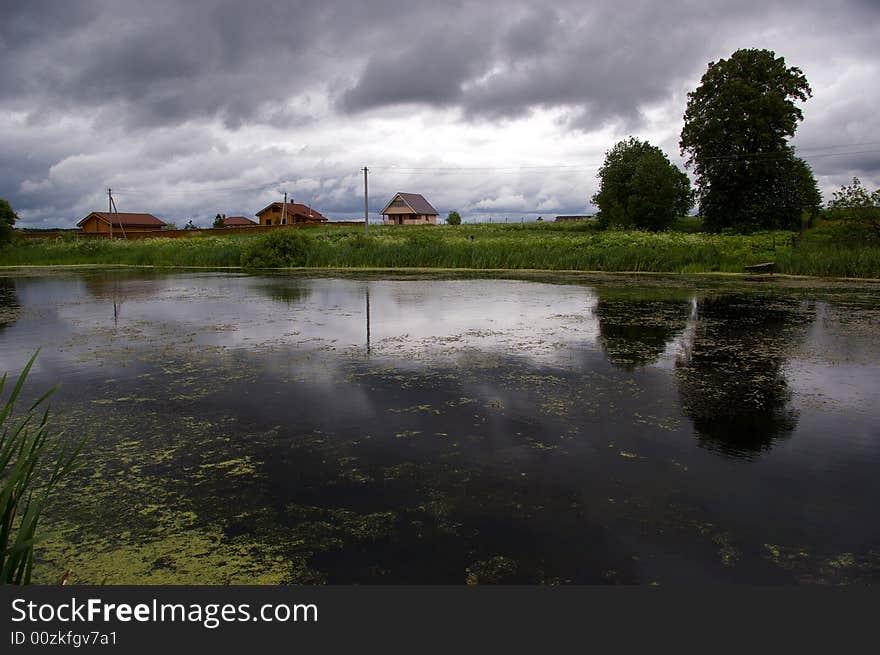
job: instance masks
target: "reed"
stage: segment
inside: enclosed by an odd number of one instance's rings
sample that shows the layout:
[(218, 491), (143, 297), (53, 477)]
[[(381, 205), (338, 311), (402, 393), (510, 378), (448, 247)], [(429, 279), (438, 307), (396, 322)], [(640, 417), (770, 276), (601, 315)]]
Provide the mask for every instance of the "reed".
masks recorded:
[[(26, 379), (37, 356), (36, 352), (26, 365), (0, 411), (0, 584), (30, 584), (33, 565), (33, 549), (38, 540), (37, 525), (42, 512), (58, 482), (73, 469), (74, 462), (82, 447), (83, 441), (73, 447), (63, 444), (59, 436), (50, 433), (48, 409), (45, 403), (53, 389), (39, 398), (18, 418), (13, 413)], [(5, 373), (0, 380), (0, 396), (6, 386), (7, 378)]]

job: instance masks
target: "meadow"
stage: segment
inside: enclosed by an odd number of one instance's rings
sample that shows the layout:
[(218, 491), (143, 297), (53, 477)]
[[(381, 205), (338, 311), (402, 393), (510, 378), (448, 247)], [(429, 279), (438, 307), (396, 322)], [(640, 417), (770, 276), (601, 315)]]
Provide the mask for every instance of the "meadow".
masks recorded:
[(74, 237), (20, 241), (0, 249), (0, 266), (41, 265), (123, 265), (168, 267), (321, 268), (381, 268), (522, 269), (626, 272), (711, 273), (742, 273), (745, 266), (774, 260), (780, 273), (828, 277), (880, 278), (880, 245), (848, 235), (839, 239), (840, 229), (825, 223), (797, 238), (794, 232), (780, 231), (749, 234), (710, 234), (697, 231), (700, 225), (692, 219), (681, 219), (671, 231), (656, 233), (637, 231), (600, 230), (590, 223), (465, 224), (458, 226), (371, 226), (367, 237), (362, 228), (325, 226), (255, 235), (198, 235), (182, 239), (116, 240), (78, 239)]

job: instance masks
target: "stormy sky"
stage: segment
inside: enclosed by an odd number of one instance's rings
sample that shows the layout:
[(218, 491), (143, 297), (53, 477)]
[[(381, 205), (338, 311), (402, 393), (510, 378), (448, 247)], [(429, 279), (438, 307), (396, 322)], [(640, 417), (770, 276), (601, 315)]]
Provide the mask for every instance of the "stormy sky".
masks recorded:
[(814, 170), (827, 200), (839, 185), (858, 175), (871, 189), (880, 186), (880, 60), (880, 4), (876, 0), (760, 2), (559, 1), (546, 5), (518, 0), (443, 1), (223, 0), (3, 0), (0, 44), (0, 196), (9, 199), (25, 227), (70, 227), (91, 211), (107, 209), (106, 189), (112, 186), (119, 211), (150, 212), (181, 225), (190, 219), (206, 226), (216, 213), (251, 215), (286, 191), (333, 219), (363, 217), (363, 165), (369, 166), (372, 219), (397, 190), (423, 193), (442, 215), (457, 208), (466, 220), (531, 218), (593, 212), (589, 202), (606, 149), (629, 135), (652, 141), (680, 165), (678, 145), (687, 93), (696, 87), (708, 64), (741, 48), (769, 48), (804, 71), (813, 89), (794, 143)]

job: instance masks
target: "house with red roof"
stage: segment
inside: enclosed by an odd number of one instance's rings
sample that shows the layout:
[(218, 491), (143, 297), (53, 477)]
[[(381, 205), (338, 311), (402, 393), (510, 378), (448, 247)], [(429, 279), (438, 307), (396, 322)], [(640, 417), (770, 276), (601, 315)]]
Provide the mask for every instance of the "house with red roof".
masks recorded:
[(385, 207), (382, 211), (384, 225), (398, 225), (437, 224), (438, 212), (433, 207), (421, 194), (398, 192)]
[(150, 214), (143, 213), (92, 212), (76, 224), (84, 233), (111, 233), (115, 236), (124, 236), (128, 233), (153, 231), (160, 230), (165, 227), (166, 223), (160, 219)]
[(321, 223), (329, 220), (310, 206), (292, 202), (274, 202), (256, 213), (260, 225), (289, 225), (307, 223)]
[(222, 223), (223, 227), (245, 227), (258, 225), (257, 222), (244, 216), (230, 216), (222, 215)]

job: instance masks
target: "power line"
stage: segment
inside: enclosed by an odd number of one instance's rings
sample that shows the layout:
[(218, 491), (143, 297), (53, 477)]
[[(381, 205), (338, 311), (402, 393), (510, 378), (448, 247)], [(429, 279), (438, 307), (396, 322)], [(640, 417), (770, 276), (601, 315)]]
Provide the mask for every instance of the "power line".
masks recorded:
[(806, 150), (822, 150), (834, 148), (851, 147), (860, 147), (872, 145), (880, 145), (880, 141), (869, 141), (867, 142), (860, 142), (845, 144), (828, 145), (824, 146), (802, 147), (797, 147), (798, 151), (802, 152)]
[[(574, 171), (581, 170), (598, 170), (605, 162), (592, 162), (580, 164), (525, 165), (514, 167), (469, 167), (465, 166), (453, 167), (402, 167), (393, 165), (387, 166), (372, 166), (373, 170), (405, 172), (436, 171), (491, 171), (496, 172), (534, 170), (561, 170), (566, 169)], [(792, 151), (776, 151), (766, 152), (758, 151), (703, 157), (710, 160), (758, 158), (768, 159), (783, 158), (801, 153), (808, 149), (796, 148)], [(845, 152), (835, 152), (812, 154), (807, 157), (810, 159), (825, 157), (832, 157), (880, 153), (880, 149), (870, 149)], [(821, 148), (816, 147), (808, 150), (821, 150), (843, 146), (826, 146)], [(871, 145), (873, 142), (866, 142), (861, 145)]]
[(850, 152), (836, 153), (830, 153), (814, 155), (811, 155), (810, 158), (829, 157), (842, 156), (846, 156), (862, 154), (873, 154), (880, 153), (880, 149), (871, 149), (873, 150), (854, 151)]
[(582, 169), (586, 170), (602, 164), (589, 164), (564, 164), (542, 165), (526, 165), (514, 167), (490, 167), (492, 166), (478, 167), (402, 167), (394, 165), (386, 166), (373, 166), (371, 170), (386, 170), (406, 172), (415, 171), (477, 171), (481, 170), (490, 171), (512, 171), (542, 169)]
[[(708, 160), (728, 160), (751, 159), (762, 159), (766, 160), (779, 159), (785, 159), (792, 155), (796, 156), (802, 151), (795, 149), (790, 151), (786, 150), (778, 151), (762, 151), (738, 153), (733, 153), (726, 155), (706, 156), (701, 159)], [(826, 157), (847, 156), (863, 154), (869, 154), (880, 153), (880, 149), (873, 149), (869, 150), (864, 150), (844, 152), (839, 152), (812, 154), (803, 158), (807, 159), (812, 159)]]
[[(274, 186), (279, 185), (295, 176), (286, 176), (272, 181), (251, 186), (234, 186), (216, 187), (192, 186), (183, 188), (179, 187), (171, 187), (163, 189), (163, 193), (191, 193), (195, 194), (204, 193), (216, 193), (263, 190)], [(154, 195), (153, 193), (132, 188), (122, 187), (117, 187), (116, 192), (131, 195)]]

